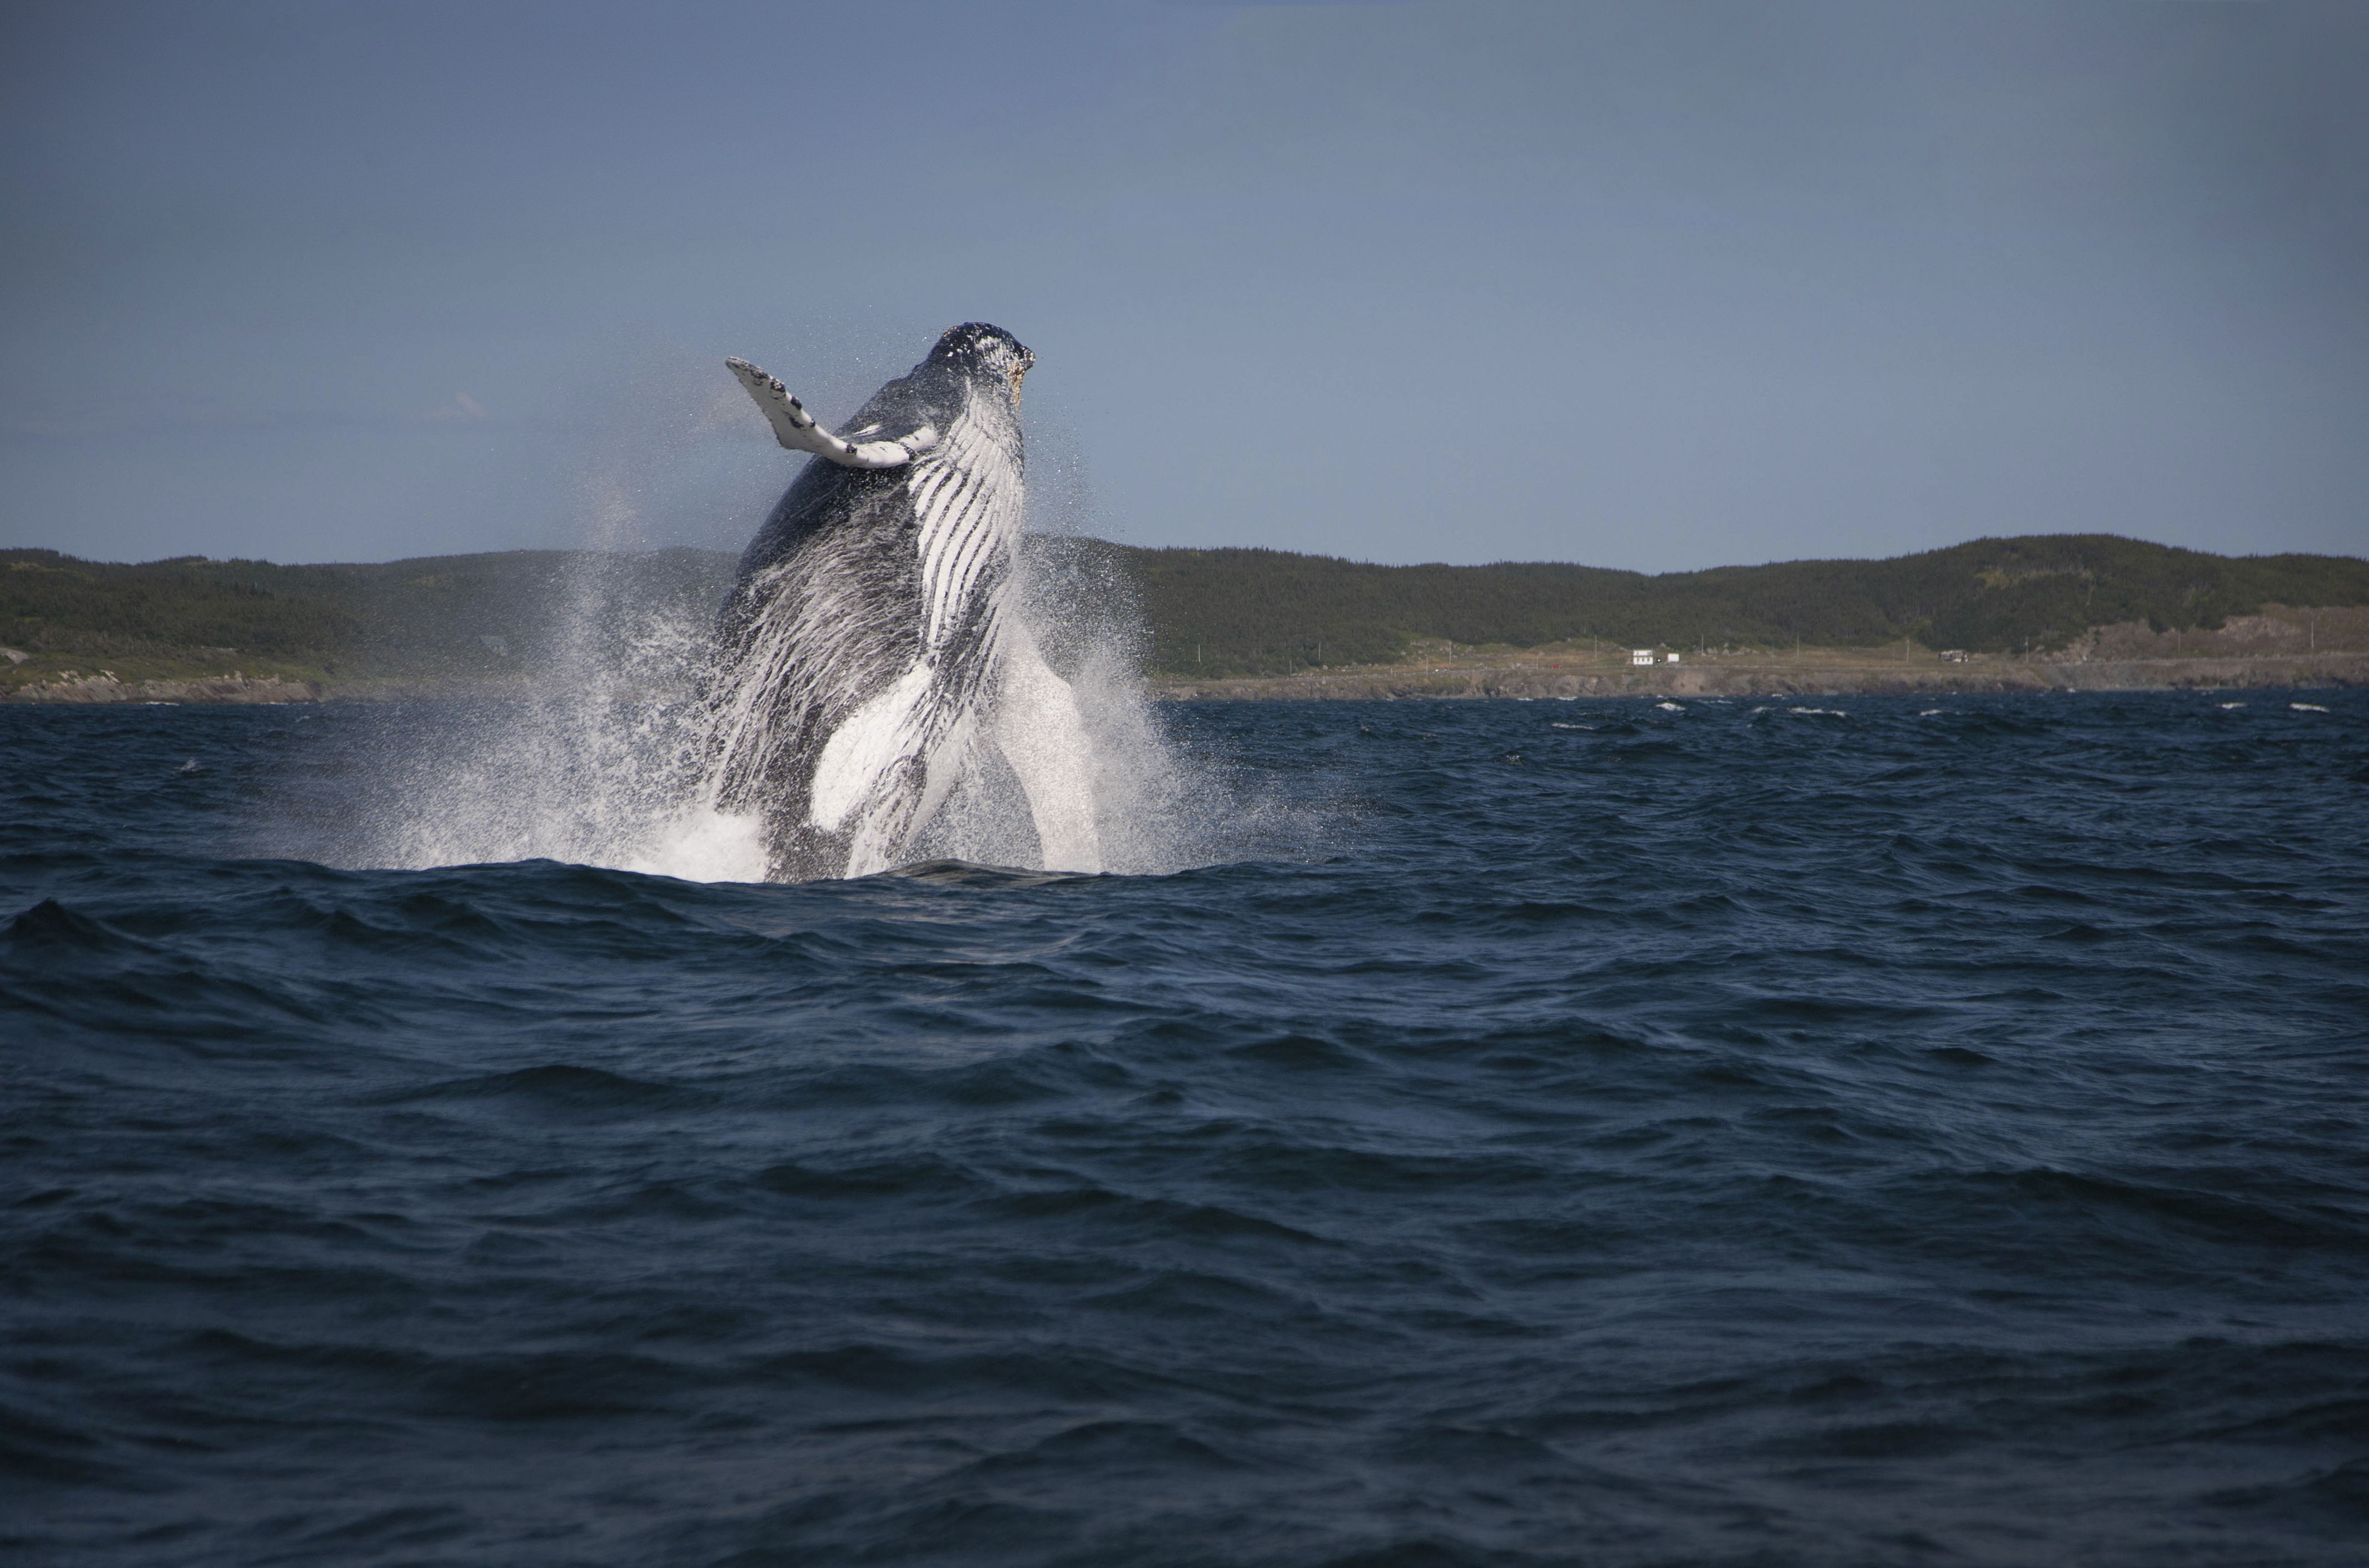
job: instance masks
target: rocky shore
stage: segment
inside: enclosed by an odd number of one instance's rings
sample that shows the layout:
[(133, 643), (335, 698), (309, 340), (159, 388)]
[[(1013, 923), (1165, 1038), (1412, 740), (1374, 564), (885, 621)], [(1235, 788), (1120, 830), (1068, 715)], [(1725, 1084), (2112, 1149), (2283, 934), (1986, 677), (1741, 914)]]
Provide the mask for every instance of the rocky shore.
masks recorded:
[(1169, 700), (1370, 700), (1651, 696), (1831, 696), (1880, 692), (1925, 693), (2330, 687), (2369, 685), (2369, 654), (2343, 652), (2296, 656), (2135, 659), (2034, 660), (1988, 659), (1961, 663), (1785, 665), (1731, 662), (1583, 670), (1519, 664), (1413, 670), (1381, 668), (1211, 681), (1158, 680), (1152, 683), (1153, 695)]
[[(1241, 700), (1299, 701), (1562, 698), (1642, 696), (1835, 696), (1865, 693), (1946, 693), (2348, 687), (2369, 684), (2369, 654), (2343, 652), (2306, 656), (2062, 661), (1987, 661), (1939, 666), (1699, 664), (1613, 670), (1577, 670), (1523, 665), (1416, 670), (1379, 667), (1284, 676), (1195, 681), (1156, 677), (1150, 684), (1153, 697), (1175, 701)], [(515, 699), (528, 694), (521, 683), (380, 682), (348, 687), (272, 677), (123, 681), (105, 672), (32, 682), (0, 699), (17, 704), (281, 704), (342, 700)]]
[[(2136, 625), (2098, 628), (2061, 650), (2028, 657), (1932, 652), (1925, 649), (1698, 650), (1644, 666), (1613, 662), (1600, 647), (1475, 648), (1438, 642), (1407, 662), (1198, 680), (1165, 674), (1150, 679), (1151, 694), (1166, 700), (1372, 700), (1657, 696), (1837, 696), (1848, 694), (2315, 688), (2369, 685), (2369, 610), (2351, 608), (2231, 619), (2218, 630), (2154, 633)], [(112, 670), (65, 670), (23, 681), (0, 699), (19, 704), (283, 704), (324, 701), (522, 701), (564, 677), (549, 669), (522, 668), (497, 679), (373, 678), (325, 681), (273, 673), (123, 679)]]
[(202, 678), (123, 681), (109, 671), (90, 675), (66, 674), (50, 680), (34, 681), (7, 693), (5, 701), (22, 704), (279, 704), (320, 701), (334, 693), (316, 681), (283, 680), (277, 676), (248, 678), (237, 675)]

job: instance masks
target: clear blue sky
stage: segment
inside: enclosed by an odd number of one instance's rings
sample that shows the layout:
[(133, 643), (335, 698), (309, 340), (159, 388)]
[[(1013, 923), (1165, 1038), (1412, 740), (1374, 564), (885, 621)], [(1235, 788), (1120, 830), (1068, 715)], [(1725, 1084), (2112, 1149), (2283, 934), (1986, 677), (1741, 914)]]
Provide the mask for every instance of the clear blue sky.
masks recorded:
[(2225, 552), (2369, 550), (2369, 6), (2103, 1), (1207, 6), (213, 3), (13, 5), (0, 24), (0, 540), (118, 560), (189, 554), (335, 561), (562, 543), (738, 547), (790, 471), (719, 363), (746, 354), (840, 415), (960, 319), (997, 321), (1038, 351), (1028, 390), (1036, 489), (1047, 521), (1143, 544), (1260, 544), (1383, 561), (1558, 559), (1661, 570), (1805, 556), (1894, 555), (1987, 533), (2103, 530)]

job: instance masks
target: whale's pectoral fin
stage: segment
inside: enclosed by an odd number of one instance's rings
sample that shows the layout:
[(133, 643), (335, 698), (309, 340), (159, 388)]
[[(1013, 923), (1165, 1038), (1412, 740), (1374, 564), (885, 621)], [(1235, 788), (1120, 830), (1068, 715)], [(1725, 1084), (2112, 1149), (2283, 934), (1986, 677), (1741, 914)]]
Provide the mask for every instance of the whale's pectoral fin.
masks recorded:
[(929, 664), (919, 664), (845, 717), (824, 744), (809, 784), (807, 828), (844, 846), (841, 875), (859, 877), (900, 864), (915, 837), (935, 815), (960, 777), (962, 758), (971, 742), (975, 723), (968, 712), (955, 714), (931, 700), (935, 671)]
[(1095, 820), (1093, 757), (1072, 687), (1049, 669), (1032, 640), (1007, 631), (1003, 691), (996, 716), (995, 738), (1027, 798), (1040, 842), (1044, 870), (1099, 872), (1103, 867)]
[(816, 454), (841, 466), (859, 469), (886, 469), (903, 465), (936, 443), (939, 432), (926, 425), (898, 439), (850, 443), (825, 430), (783, 383), (745, 360), (728, 357), (727, 364), (767, 418), (782, 448)]

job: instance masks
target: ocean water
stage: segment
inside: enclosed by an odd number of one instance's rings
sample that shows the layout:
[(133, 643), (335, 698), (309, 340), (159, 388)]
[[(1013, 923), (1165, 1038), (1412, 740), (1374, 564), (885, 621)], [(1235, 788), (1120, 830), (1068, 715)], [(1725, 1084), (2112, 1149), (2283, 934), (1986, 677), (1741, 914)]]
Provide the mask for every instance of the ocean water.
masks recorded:
[(1207, 809), (1288, 824), (1209, 864), (1152, 876), (1049, 876), (955, 864), (803, 887), (699, 882), (544, 860), (386, 871), (351, 863), (355, 817), (383, 808), (388, 709), (0, 709), (0, 1551), (17, 1563), (1449, 1564), (2357, 1563), (2369, 1557), (2369, 692), (1176, 706), (1159, 719), (1212, 781)]

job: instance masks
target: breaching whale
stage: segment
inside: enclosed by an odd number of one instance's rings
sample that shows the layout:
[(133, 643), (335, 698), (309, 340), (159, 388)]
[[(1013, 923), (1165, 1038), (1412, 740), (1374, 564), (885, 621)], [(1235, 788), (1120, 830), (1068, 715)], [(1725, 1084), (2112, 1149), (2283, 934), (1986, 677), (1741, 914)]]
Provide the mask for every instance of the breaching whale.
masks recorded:
[(944, 332), (921, 364), (879, 389), (837, 436), (825, 430), (777, 378), (739, 358), (726, 361), (767, 418), (782, 448), (813, 454), (744, 552), (718, 623), (717, 662), (710, 688), (710, 775), (720, 809), (761, 814), (771, 876), (783, 881), (865, 875), (902, 864), (966, 773), (1000, 752), (1025, 796), (1047, 870), (1100, 870), (1084, 728), (1071, 688), (1048, 668), (1011, 593), (1024, 509), (1020, 384), (1035, 356), (1002, 328), (971, 322)]

